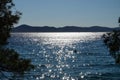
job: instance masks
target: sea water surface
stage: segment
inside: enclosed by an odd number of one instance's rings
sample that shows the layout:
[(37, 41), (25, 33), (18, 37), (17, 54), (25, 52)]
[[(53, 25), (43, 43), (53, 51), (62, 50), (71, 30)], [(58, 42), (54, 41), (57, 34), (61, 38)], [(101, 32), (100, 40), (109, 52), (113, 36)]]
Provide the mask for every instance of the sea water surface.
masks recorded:
[(101, 36), (105, 33), (94, 33), (90, 32), (72, 33), (60, 33), (54, 32), (56, 33), (13, 33), (11, 34), (11, 38), (9, 39), (9, 43), (8, 47), (14, 49), (24, 58), (31, 59), (33, 65), (34, 64), (35, 65), (35, 69), (25, 73), (25, 75), (24, 79), (27, 80), (120, 80), (120, 66), (114, 63), (114, 59), (109, 55), (109, 52), (107, 48), (104, 44), (101, 38)]

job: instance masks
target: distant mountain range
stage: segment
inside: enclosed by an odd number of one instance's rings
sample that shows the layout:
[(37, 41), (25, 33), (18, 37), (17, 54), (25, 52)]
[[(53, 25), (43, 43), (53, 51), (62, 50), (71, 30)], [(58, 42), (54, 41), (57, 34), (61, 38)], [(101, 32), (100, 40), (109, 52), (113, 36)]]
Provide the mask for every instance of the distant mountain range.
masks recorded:
[(115, 29), (116, 30), (118, 30), (119, 29), (120, 31), (120, 27), (112, 28), (98, 26), (86, 27), (71, 26), (59, 27), (60, 28), (46, 26), (40, 27), (42, 26), (31, 26), (27, 25), (23, 24), (25, 25), (21, 25), (12, 29), (12, 32), (109, 32)]

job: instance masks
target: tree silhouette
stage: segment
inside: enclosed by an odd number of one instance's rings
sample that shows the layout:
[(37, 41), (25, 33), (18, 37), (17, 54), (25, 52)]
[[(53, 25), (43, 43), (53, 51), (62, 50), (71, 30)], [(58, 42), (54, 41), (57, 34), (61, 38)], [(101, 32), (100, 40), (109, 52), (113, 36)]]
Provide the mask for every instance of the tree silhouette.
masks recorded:
[(13, 9), (15, 5), (12, 1), (13, 0), (0, 0), (0, 45), (3, 45), (7, 43), (7, 40), (9, 36), (10, 38), (10, 34), (11, 28), (12, 28), (14, 24), (18, 23), (18, 22), (20, 18), (21, 13), (18, 11), (13, 11)]
[[(114, 30), (111, 32), (107, 33), (103, 35), (103, 39), (106, 46), (107, 45), (108, 48), (111, 56), (115, 59), (115, 62), (120, 64), (120, 30)], [(119, 16), (118, 23), (120, 23), (120, 18)]]
[(7, 41), (10, 36), (10, 32), (14, 25), (15, 24), (17, 24), (20, 18), (21, 14), (19, 11), (15, 10), (15, 5), (12, 0), (0, 0), (0, 72), (2, 73), (4, 71), (16, 73), (20, 74), (24, 74), (25, 71), (29, 71), (31, 69), (35, 67), (32, 65), (30, 60), (26, 59), (20, 58), (18, 53), (16, 52), (14, 51), (16, 50), (8, 49), (4, 48), (3, 46), (7, 44)]

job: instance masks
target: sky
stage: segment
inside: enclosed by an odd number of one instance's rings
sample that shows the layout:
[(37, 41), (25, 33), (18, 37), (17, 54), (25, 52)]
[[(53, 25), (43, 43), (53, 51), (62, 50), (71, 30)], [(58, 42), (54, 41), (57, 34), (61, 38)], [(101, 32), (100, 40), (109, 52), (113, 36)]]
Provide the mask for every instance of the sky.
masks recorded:
[(57, 27), (70, 26), (76, 26), (85, 27), (96, 26), (113, 27), (118, 27), (118, 19), (120, 16), (120, 0), (14, 0), (15, 5), (17, 10), (22, 12), (22, 14), (21, 18), (19, 22), (16, 26), (23, 24), (25, 24), (33, 26), (53, 26)]

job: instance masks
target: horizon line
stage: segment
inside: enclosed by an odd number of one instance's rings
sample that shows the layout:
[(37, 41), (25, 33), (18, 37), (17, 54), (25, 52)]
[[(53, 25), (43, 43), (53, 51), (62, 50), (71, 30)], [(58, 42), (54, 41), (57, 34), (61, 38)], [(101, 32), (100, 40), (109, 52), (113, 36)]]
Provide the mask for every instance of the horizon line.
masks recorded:
[[(101, 26), (97, 25), (89, 26), (84, 26), (72, 25), (59, 26), (59, 27), (58, 26), (54, 26), (44, 25), (35, 25), (37, 26), (33, 25), (25, 24), (19, 24), (21, 25), (14, 26), (14, 28), (17, 27), (24, 25), (26, 26), (37, 27), (53, 27), (57, 28), (67, 27), (81, 27), (85, 28), (89, 27), (87, 28), (92, 27), (101, 27), (114, 28), (118, 28), (116, 27), (112, 27), (108, 26), (110, 27), (106, 26)], [(118, 27), (119, 27), (119, 26), (118, 25)]]

